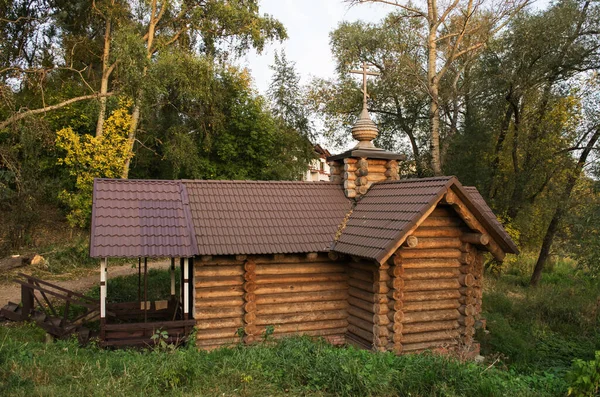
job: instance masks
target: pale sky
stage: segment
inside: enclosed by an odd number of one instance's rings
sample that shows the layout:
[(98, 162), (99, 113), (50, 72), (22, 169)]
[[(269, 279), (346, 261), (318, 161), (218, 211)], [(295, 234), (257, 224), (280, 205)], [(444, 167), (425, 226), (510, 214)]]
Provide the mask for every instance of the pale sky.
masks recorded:
[[(303, 84), (307, 83), (313, 76), (327, 78), (335, 75), (335, 67), (329, 44), (329, 33), (336, 28), (341, 21), (352, 21), (361, 20), (369, 22), (377, 22), (394, 9), (393, 6), (382, 4), (362, 4), (351, 7), (345, 2), (341, 0), (263, 0), (259, 2), (261, 14), (268, 13), (283, 23), (287, 30), (289, 38), (282, 43), (274, 43), (266, 47), (262, 54), (251, 53), (240, 60), (241, 64), (250, 70), (258, 90), (261, 94), (265, 94), (271, 79), (271, 71), (269, 67), (273, 62), (275, 50), (285, 49), (288, 60), (296, 63), (296, 71), (300, 74)], [(534, 7), (545, 7), (551, 0), (536, 0)]]

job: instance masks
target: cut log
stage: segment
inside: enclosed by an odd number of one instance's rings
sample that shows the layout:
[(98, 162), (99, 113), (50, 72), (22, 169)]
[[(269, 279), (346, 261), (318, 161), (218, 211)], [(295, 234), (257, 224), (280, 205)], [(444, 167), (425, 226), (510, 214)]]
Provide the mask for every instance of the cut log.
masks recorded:
[[(417, 237), (421, 240), (421, 238), (434, 237), (458, 237), (463, 236), (464, 232), (461, 228), (451, 227), (418, 227), (412, 234)], [(421, 244), (420, 246), (422, 249), (423, 247)]]
[(195, 315), (195, 319), (199, 320), (210, 319), (240, 317), (244, 315), (244, 310), (241, 306), (239, 307), (227, 307), (207, 309), (197, 309)]
[(471, 274), (460, 274), (458, 277), (458, 279), (459, 283), (463, 286), (470, 287), (475, 283), (475, 279), (473, 275)]
[(218, 287), (204, 288), (196, 287), (196, 299), (212, 298), (232, 296), (244, 296), (244, 290), (242, 286), (224, 287)]
[(402, 277), (404, 274), (404, 269), (400, 266), (394, 265), (393, 267), (392, 265), (388, 271), (388, 273), (393, 277)]
[(402, 300), (393, 300), (393, 299), (389, 301), (388, 306), (390, 310), (398, 311), (403, 309), (404, 303)]
[(346, 309), (348, 304), (346, 301), (340, 300), (336, 301), (299, 302), (296, 302), (291, 304), (287, 303), (273, 304), (261, 305), (257, 305), (256, 309), (257, 315), (285, 314), (290, 313), (298, 313), (316, 311), (322, 311)]
[(449, 310), (436, 310), (428, 311), (414, 312), (404, 313), (404, 317), (403, 322), (406, 323), (425, 322), (429, 321), (452, 320), (458, 319), (460, 317), (460, 313), (455, 309), (451, 309)]
[(489, 244), (490, 239), (489, 235), (485, 234), (477, 233), (465, 233), (459, 237), (462, 242), (478, 245), (484, 246), (488, 244)]
[(403, 298), (404, 302), (417, 301), (437, 300), (446, 299), (457, 299), (462, 295), (458, 290), (452, 289), (453, 290), (432, 291), (422, 292), (418, 291), (412, 292), (405, 292)]
[(348, 324), (348, 332), (355, 335), (368, 342), (371, 343), (373, 342), (373, 335), (372, 331), (367, 331), (359, 327), (350, 324), (349, 326)]
[(403, 311), (396, 311), (394, 312), (389, 312), (388, 315), (388, 319), (391, 321), (389, 322), (398, 323), (402, 323), (404, 319), (404, 315)]
[(405, 334), (402, 343), (407, 344), (425, 342), (444, 340), (450, 340), (459, 338), (459, 334), (458, 330), (441, 330), (443, 331), (426, 332)]
[(200, 267), (195, 267), (195, 276), (197, 280), (203, 277), (218, 277), (237, 276), (241, 276), (245, 273), (241, 266), (204, 266)]
[(198, 309), (207, 308), (214, 308), (242, 306), (244, 303), (244, 299), (241, 297), (222, 297), (224, 298), (197, 299), (194, 306)]
[(443, 348), (455, 346), (459, 343), (457, 340), (450, 339), (448, 340), (444, 340), (434, 341), (415, 343), (402, 343), (403, 353), (422, 351), (423, 350), (439, 348)]
[(410, 259), (403, 259), (403, 263), (402, 265), (406, 271), (408, 269), (435, 268), (458, 268), (462, 265), (459, 259), (447, 258), (432, 258), (422, 259), (412, 258)]
[(465, 316), (473, 316), (476, 312), (475, 307), (472, 305), (463, 305), (458, 308), (458, 309), (461, 314)]
[(429, 280), (434, 279), (449, 279), (457, 277), (461, 273), (459, 269), (455, 268), (424, 268), (422, 269), (406, 269), (403, 278), (406, 280), (414, 280), (425, 279)]
[(327, 262), (312, 262), (310, 263), (286, 264), (260, 264), (256, 265), (256, 270), (257, 275), (284, 275), (301, 274), (338, 273), (342, 273), (346, 270), (342, 264)]
[(347, 299), (348, 295), (347, 291), (343, 290), (335, 290), (331, 291), (301, 292), (264, 295), (256, 295), (255, 300), (257, 304), (262, 305), (281, 304), (279, 303), (309, 302), (332, 301), (343, 300)]
[(205, 277), (201, 278), (195, 283), (195, 287), (198, 288), (220, 287), (227, 286), (236, 286), (244, 284), (244, 278), (241, 276), (228, 276), (226, 277)]
[(256, 289), (257, 296), (267, 294), (279, 294), (287, 292), (298, 292), (321, 291), (343, 290), (347, 288), (346, 283), (336, 282), (326, 282), (322, 283), (282, 284), (276, 284), (258, 285)]
[(426, 332), (445, 330), (454, 329), (458, 329), (460, 325), (457, 320), (450, 320), (448, 321), (439, 321), (421, 322), (406, 324), (403, 325), (403, 334), (408, 334)]
[(417, 236), (413, 235), (411, 235), (407, 237), (403, 244), (404, 247), (414, 248), (418, 246), (419, 241)]
[(259, 285), (266, 284), (299, 283), (318, 283), (323, 282), (344, 281), (347, 279), (347, 275), (343, 273), (323, 273), (319, 274), (296, 274), (292, 275), (288, 274), (274, 275), (258, 275), (255, 282)]
[(371, 322), (349, 315), (348, 318), (348, 322), (349, 324), (360, 328), (368, 332), (372, 332), (374, 324)]
[(447, 299), (443, 300), (419, 301), (409, 302), (405, 302), (403, 310), (406, 312), (422, 311), (431, 310), (456, 309), (460, 308), (460, 303), (455, 299)]
[(305, 323), (329, 320), (334, 320), (345, 319), (348, 315), (345, 310), (333, 310), (329, 311), (318, 311), (302, 313), (267, 315), (262, 315), (256, 318), (255, 324), (259, 325), (275, 325), (282, 324)]
[(408, 292), (415, 291), (445, 290), (457, 289), (460, 288), (460, 282), (456, 279), (437, 279), (435, 280), (406, 280), (404, 287), (404, 291)]
[(462, 316), (458, 318), (458, 322), (461, 326), (472, 327), (474, 326), (475, 322), (474, 318), (472, 316), (468, 316), (466, 317)]
[(197, 321), (196, 326), (198, 330), (212, 329), (233, 328), (238, 328), (244, 325), (242, 318), (239, 318), (228, 318), (206, 319)]
[(396, 301), (400, 301), (402, 300), (404, 296), (404, 292), (401, 290), (390, 290), (387, 295), (388, 298), (393, 300)]

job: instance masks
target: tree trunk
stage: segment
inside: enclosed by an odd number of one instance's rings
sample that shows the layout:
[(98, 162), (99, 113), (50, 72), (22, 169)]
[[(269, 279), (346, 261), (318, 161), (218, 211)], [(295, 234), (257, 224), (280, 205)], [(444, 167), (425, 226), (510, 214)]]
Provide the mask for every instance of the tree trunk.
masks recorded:
[[(104, 45), (102, 60), (102, 76), (101, 81), (100, 94), (106, 94), (108, 91), (108, 83), (110, 72), (109, 61), (110, 49), (111, 27), (111, 21), (110, 17), (107, 17), (105, 26)], [(106, 115), (106, 111), (107, 97), (100, 97), (100, 106), (96, 129), (96, 137), (101, 136), (103, 132), (103, 126)]]
[(600, 137), (600, 127), (599, 126), (592, 136), (581, 154), (575, 169), (568, 177), (565, 189), (562, 195), (562, 200), (560, 200), (549, 226), (544, 237), (543, 242), (530, 282), (530, 286), (536, 286), (539, 282), (547, 260), (549, 256), (553, 241), (561, 221), (568, 208), (568, 203), (572, 192), (582, 172), (588, 157), (593, 148)]
[(439, 84), (436, 66), (437, 62), (437, 42), (436, 44), (437, 35), (435, 27), (437, 26), (434, 22), (430, 27), (430, 32), (428, 38), (428, 87), (430, 98), (429, 121), (430, 119), (430, 135), (431, 165), (434, 175), (438, 176), (442, 174), (440, 152), (439, 121)]
[[(139, 124), (140, 116), (140, 108), (143, 95), (143, 89), (140, 89), (135, 100), (132, 116), (131, 124), (128, 136), (128, 142), (130, 153), (125, 163), (122, 175), (122, 179), (127, 179), (128, 177), (135, 140), (136, 132)], [(156, 25), (160, 19), (160, 15), (157, 15), (157, 0), (153, 0), (150, 18), (148, 28), (147, 53), (147, 60), (150, 61), (153, 53), (153, 42), (155, 38), (155, 31)], [(148, 69), (146, 65), (142, 72), (142, 80), (146, 77)], [(167, 4), (163, 4), (163, 11)]]

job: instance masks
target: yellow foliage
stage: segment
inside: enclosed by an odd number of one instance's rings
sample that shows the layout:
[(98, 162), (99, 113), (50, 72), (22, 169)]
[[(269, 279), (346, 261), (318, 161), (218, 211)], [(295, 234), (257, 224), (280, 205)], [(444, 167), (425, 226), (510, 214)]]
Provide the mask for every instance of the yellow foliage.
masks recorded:
[(76, 192), (61, 191), (59, 198), (68, 205), (71, 211), (66, 217), (72, 226), (85, 226), (89, 220), (91, 209), (93, 184), (94, 178), (115, 178), (120, 177), (126, 162), (132, 155), (128, 138), (128, 133), (131, 122), (131, 116), (129, 111), (131, 100), (121, 100), (120, 105), (105, 121), (103, 134), (99, 136), (85, 135), (81, 136), (77, 134), (69, 127), (58, 131), (56, 141), (57, 147), (65, 151), (65, 156), (58, 160), (59, 164), (65, 165), (69, 170), (69, 174), (75, 177)]

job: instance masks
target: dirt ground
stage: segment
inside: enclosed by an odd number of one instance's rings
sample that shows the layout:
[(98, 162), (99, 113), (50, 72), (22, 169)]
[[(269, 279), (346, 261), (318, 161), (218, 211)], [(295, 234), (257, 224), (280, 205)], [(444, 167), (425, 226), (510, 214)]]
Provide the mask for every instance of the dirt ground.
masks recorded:
[[(84, 292), (88, 290), (99, 283), (99, 269), (83, 277), (71, 280), (58, 281), (46, 280), (61, 287), (78, 292)], [(0, 285), (0, 309), (10, 301), (15, 303), (19, 303), (21, 299), (20, 285), (13, 282), (3, 281)], [(133, 274), (137, 274), (137, 269), (128, 264), (127, 265), (113, 266), (108, 266), (108, 278), (128, 275)], [(160, 262), (148, 262), (148, 269), (167, 269), (169, 266), (169, 261), (162, 261)]]

